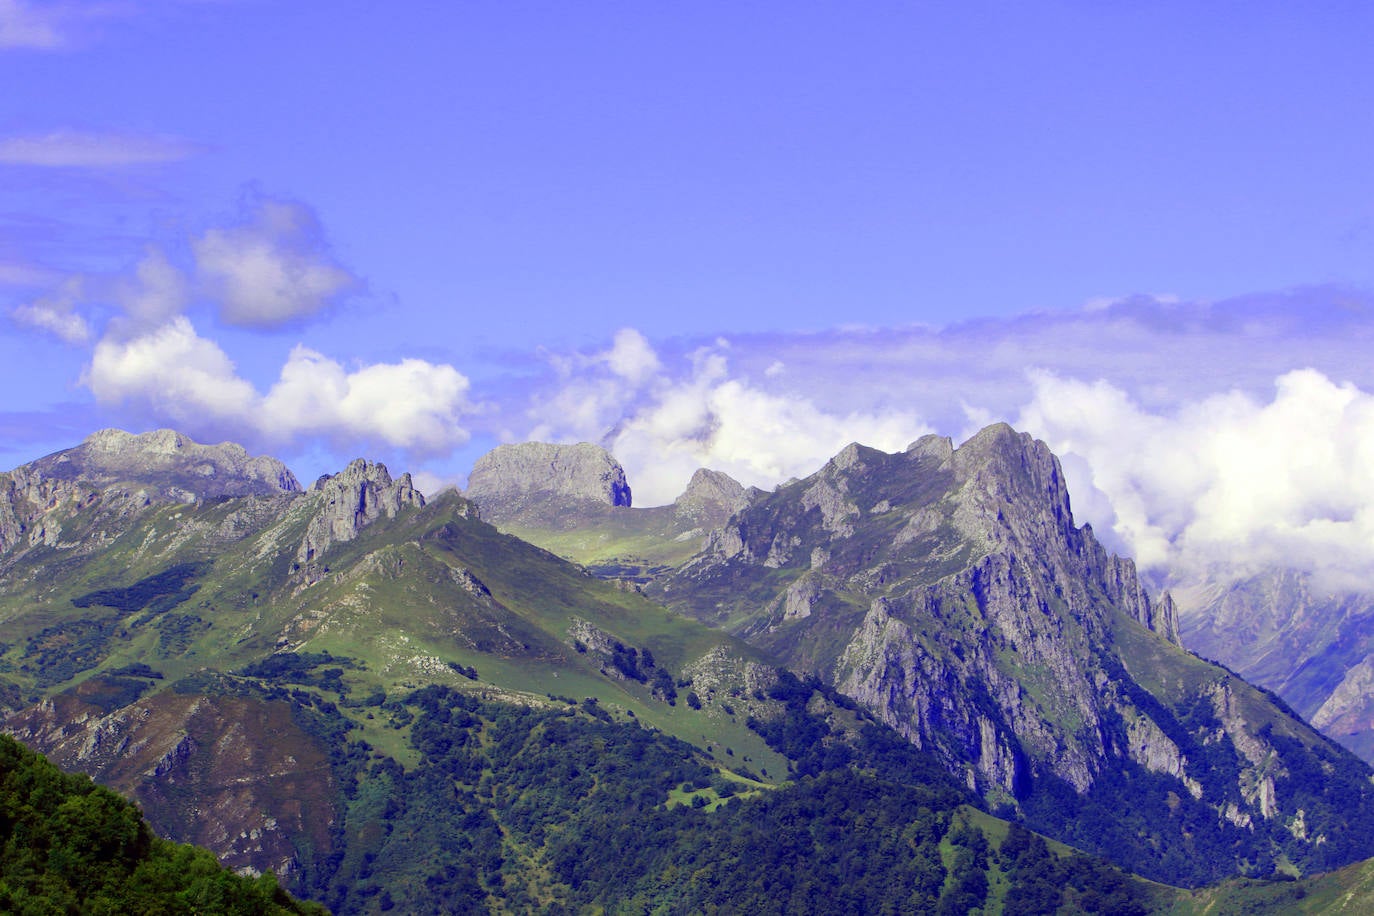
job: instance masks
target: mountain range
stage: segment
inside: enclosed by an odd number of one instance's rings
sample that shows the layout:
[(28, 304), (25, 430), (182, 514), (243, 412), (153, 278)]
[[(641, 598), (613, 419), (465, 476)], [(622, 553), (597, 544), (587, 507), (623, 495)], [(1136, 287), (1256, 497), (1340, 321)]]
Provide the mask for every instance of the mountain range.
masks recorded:
[[(1221, 899), (1288, 900), (1347, 878), (1215, 885), (1238, 876), (1291, 879), (1349, 866), (1353, 882), (1374, 850), (1374, 786), (1368, 765), (1305, 723), (1278, 697), (1187, 651), (1189, 630), (1169, 595), (1152, 595), (1129, 560), (1111, 555), (1073, 518), (1061, 468), (1044, 444), (997, 424), (960, 445), (929, 436), (894, 455), (852, 444), (812, 475), (763, 492), (704, 469), (671, 506), (635, 509), (623, 468), (597, 446), (504, 445), (475, 465), (466, 493), (420, 494), (409, 477), (362, 459), (304, 489), (283, 465), (232, 445), (202, 446), (176, 433), (99, 432), (80, 445), (0, 475), (0, 694), (6, 732), (135, 799), (159, 833), (202, 845), (245, 873), (275, 872), (289, 890), (343, 912), (630, 908), (666, 901), (686, 913), (725, 901), (811, 899), (806, 880), (857, 856), (920, 907), (1026, 906), (1052, 892), (1083, 911), (1142, 912)], [(827, 912), (901, 904), (867, 897), (838, 870)], [(728, 851), (745, 836), (758, 854), (750, 865)], [(623, 850), (623, 831), (655, 838)], [(770, 817), (793, 826), (757, 834)]]

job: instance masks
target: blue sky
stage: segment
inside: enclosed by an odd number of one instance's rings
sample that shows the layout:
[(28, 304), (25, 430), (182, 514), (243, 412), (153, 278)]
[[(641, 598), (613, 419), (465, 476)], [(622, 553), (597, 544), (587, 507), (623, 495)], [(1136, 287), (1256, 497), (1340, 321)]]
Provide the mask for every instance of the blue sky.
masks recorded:
[[(361, 453), (419, 473), (428, 485), (462, 479), (475, 457), (503, 439), (593, 439), (614, 447), (647, 502), (669, 500), (697, 464), (711, 464), (763, 486), (809, 470), (852, 438), (895, 449), (925, 431), (960, 437), (991, 418), (1017, 421), (1065, 454), (1080, 511), (1141, 557), (1208, 549), (1294, 555), (1294, 537), (1312, 553), (1374, 535), (1374, 506), (1359, 465), (1374, 316), (1373, 7), (1357, 3), (378, 3), (244, 0), (0, 1), (0, 368), (8, 396), (0, 411), (0, 465), (12, 467), (106, 427), (177, 427), (204, 441), (231, 438), (283, 457), (307, 481)], [(1292, 498), (1230, 534), (1184, 505), (1251, 506), (1257, 494), (1228, 490), (1238, 457), (1268, 448), (1290, 403), (1344, 403), (1310, 434), (1327, 444), (1345, 499), (1301, 485), (1315, 473), (1296, 452), (1281, 470), (1294, 480)], [(1204, 461), (1161, 480), (1120, 420), (1128, 418)], [(1345, 572), (1374, 566), (1355, 546)]]

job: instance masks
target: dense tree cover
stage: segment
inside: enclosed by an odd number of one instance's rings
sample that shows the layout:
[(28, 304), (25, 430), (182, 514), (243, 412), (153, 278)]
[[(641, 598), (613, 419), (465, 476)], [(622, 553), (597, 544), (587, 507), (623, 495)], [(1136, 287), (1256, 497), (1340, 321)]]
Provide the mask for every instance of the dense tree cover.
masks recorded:
[[(277, 659), (261, 671), (269, 684), (219, 677), (219, 689), (293, 702), (296, 721), (327, 748), (343, 798), (328, 850), (302, 855), (293, 888), (343, 914), (517, 911), (639, 913), (962, 913), (1007, 900), (1046, 901), (1046, 874), (1063, 904), (1084, 912), (1145, 912), (1140, 886), (1106, 865), (1062, 859), (1031, 843), (1033, 853), (999, 855), (959, 811), (970, 797), (921, 751), (861, 716), (846, 728), (807, 708), (838, 712), (837, 706), (811, 702), (817, 686), (786, 677), (773, 689), (784, 709), (760, 728), (794, 753), (798, 777), (786, 786), (770, 788), (719, 768), (688, 744), (608, 713), (592, 700), (554, 702), (542, 708), (507, 704), (449, 688), (427, 687), (378, 708), (406, 731), (416, 759), (405, 767), (359, 740), (350, 720), (320, 694), (270, 681), (313, 678), (340, 658)], [(84, 779), (50, 769), (47, 777), (5, 794), (20, 799), (4, 811), (40, 808), (33, 800), (76, 790), (81, 802), (56, 802), (48, 835), (36, 833), (7, 812), (0, 821), (6, 843), (0, 912), (267, 912), (293, 905), (268, 878), (250, 881), (225, 874), (205, 851), (173, 846), (152, 836), (131, 807)], [(1115, 911), (1090, 905), (1111, 900)]]
[(1010, 885), (1004, 900), (1003, 916), (1037, 916), (1048, 913), (1065, 912), (1096, 914), (1107, 916), (1144, 916), (1151, 911), (1150, 901), (1137, 885), (1132, 883), (1118, 870), (1100, 861), (1081, 856), (1061, 857), (1052, 853), (1042, 838), (1016, 823), (1012, 823), (998, 853), (1001, 868)]
[(181, 563), (154, 575), (145, 578), (129, 586), (94, 591), (72, 599), (72, 604), (79, 608), (98, 606), (108, 607), (126, 613), (147, 609), (153, 613), (169, 609), (186, 600), (197, 591), (198, 587), (192, 580), (206, 572), (209, 567), (209, 563)]
[(323, 913), (317, 905), (297, 902), (280, 889), (270, 874), (254, 880), (223, 870), (209, 851), (166, 841), (154, 836), (134, 806), (83, 776), (66, 774), (8, 736), (0, 735), (0, 912), (22, 914), (184, 914), (243, 914)]
[[(933, 767), (926, 781), (920, 752), (885, 730), (868, 726), (846, 744), (849, 753), (783, 787), (771, 789), (714, 769), (687, 744), (631, 722), (616, 721), (595, 703), (530, 708), (489, 701), (452, 689), (429, 687), (408, 696), (410, 740), (420, 762), (406, 769), (386, 757), (348, 758), (355, 783), (339, 858), (328, 875), (317, 871), (312, 893), (340, 914), (517, 911), (639, 913), (852, 913), (965, 912), (987, 900), (999, 860), (982, 833), (954, 816), (969, 796)], [(1088, 869), (1080, 884), (1139, 895), (1138, 887), (1110, 868), (1100, 876)], [(798, 693), (793, 719), (805, 715), (801, 682), (781, 687)], [(839, 744), (838, 736), (816, 726), (817, 744)]]

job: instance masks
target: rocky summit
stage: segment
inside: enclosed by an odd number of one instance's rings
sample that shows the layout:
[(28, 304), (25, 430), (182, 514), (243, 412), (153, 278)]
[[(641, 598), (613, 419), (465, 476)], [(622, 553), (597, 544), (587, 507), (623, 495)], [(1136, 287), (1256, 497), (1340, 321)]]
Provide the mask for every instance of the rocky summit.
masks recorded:
[(265, 456), (250, 456), (242, 446), (228, 442), (215, 445), (199, 444), (172, 430), (164, 429), (136, 435), (115, 428), (92, 433), (81, 445), (41, 458), (25, 468), (47, 480), (83, 481), (96, 487), (122, 483), (144, 486), (170, 498), (187, 500), (232, 496), (265, 495), (284, 492), (299, 492), (302, 488), (292, 473), (277, 459)]
[(629, 507), (632, 498), (623, 467), (605, 449), (590, 443), (566, 445), (532, 442), (499, 446), (475, 462), (465, 495), (479, 506), (485, 515), (494, 521), (514, 519), (533, 515), (543, 517), (565, 503)]
[(1085, 804), (1133, 804), (1126, 782), (1150, 777), (1222, 826), (1222, 832), (1298, 835), (1310, 856), (1334, 838), (1309, 832), (1314, 804), (1335, 813), (1283, 758), (1292, 752), (1339, 764), (1352, 789), (1367, 795), (1353, 760), (1233, 673), (1195, 657), (1181, 647), (1177, 608), (1169, 595), (1149, 595), (1130, 560), (1108, 554), (1087, 526), (1076, 527), (1061, 467), (1046, 445), (999, 423), (956, 448), (946, 439), (927, 436), (896, 455), (851, 444), (812, 476), (756, 497), (709, 537), (701, 553), (649, 584), (648, 592), (678, 611), (741, 635), (796, 670), (812, 672), (918, 745), (933, 750), (987, 799), (1036, 812), (1052, 794), (1068, 805), (1061, 786)]
[[(47, 456), (0, 475), (0, 555), (21, 544), (54, 546), (63, 543), (80, 553), (109, 542), (132, 518), (156, 503), (170, 501), (185, 503), (229, 497), (278, 496), (302, 492), (294, 475), (277, 458), (251, 456), (238, 444), (201, 445), (169, 429), (136, 435), (110, 428), (93, 434), (80, 445)], [(73, 528), (70, 522), (80, 516), (82, 522)]]

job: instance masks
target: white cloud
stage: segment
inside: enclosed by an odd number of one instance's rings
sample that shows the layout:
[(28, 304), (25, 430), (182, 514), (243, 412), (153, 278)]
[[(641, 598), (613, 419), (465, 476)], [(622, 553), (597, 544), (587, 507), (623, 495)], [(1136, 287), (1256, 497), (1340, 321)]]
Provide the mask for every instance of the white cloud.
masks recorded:
[(462, 416), (470, 407), (467, 397), (469, 381), (453, 367), (410, 358), (394, 364), (374, 364), (348, 372), (337, 362), (300, 345), (293, 350), (277, 381), (262, 401), (258, 423), (273, 437), (288, 438), (316, 432), (330, 437), (378, 441), (423, 453), (442, 453), (468, 440), (468, 434), (461, 425)]
[(115, 404), (132, 401), (148, 404), (160, 415), (181, 423), (193, 422), (199, 424), (211, 416), (237, 421), (250, 415), (257, 399), (252, 384), (238, 377), (234, 363), (217, 344), (197, 335), (189, 320), (181, 315), (164, 325), (126, 341), (106, 337), (97, 344), (83, 381), (102, 404)]
[(92, 331), (86, 319), (76, 311), (85, 294), (85, 283), (81, 277), (72, 277), (63, 282), (54, 294), (15, 307), (10, 310), (10, 317), (19, 324), (50, 334), (67, 344), (83, 346), (92, 340)]
[(168, 163), (185, 159), (200, 151), (196, 145), (177, 138), (145, 135), (58, 130), (42, 134), (33, 134), (0, 139), (0, 164), (60, 168), (106, 168)]
[(790, 478), (809, 475), (852, 440), (893, 452), (930, 430), (913, 412), (831, 414), (824, 412), (806, 397), (766, 392), (742, 379), (724, 378), (704, 382), (694, 379), (661, 392), (656, 400), (627, 421), (609, 446), (626, 468), (639, 505), (664, 504), (678, 495), (697, 468), (706, 467), (726, 472), (744, 484), (769, 488)]
[(372, 364), (348, 372), (341, 364), (304, 347), (294, 349), (275, 383), (265, 396), (239, 374), (233, 362), (216, 343), (199, 336), (185, 316), (177, 316), (165, 324), (126, 340), (108, 336), (97, 344), (82, 381), (102, 404), (140, 407), (189, 431), (226, 429), (282, 444), (316, 436), (349, 443), (371, 442), (424, 454), (442, 454), (468, 440), (462, 417), (471, 408), (467, 399), (468, 380), (453, 367), (409, 359), (392, 364)]
[(613, 373), (634, 385), (641, 385), (661, 371), (662, 367), (657, 354), (643, 334), (633, 328), (624, 328), (616, 332), (611, 349), (600, 356)]
[[(681, 358), (676, 375), (665, 367), (660, 357), (636, 331), (621, 331), (612, 350), (589, 358), (558, 360), (558, 388), (539, 397), (528, 413), (536, 422), (526, 438), (602, 441), (626, 467), (637, 505), (667, 504), (683, 490), (694, 471), (702, 466), (724, 471), (747, 485), (770, 487), (791, 477), (808, 474), (854, 439), (892, 451), (930, 430), (912, 410), (823, 410), (807, 395), (764, 387), (749, 378), (732, 374), (725, 352), (731, 343), (720, 339)], [(633, 352), (632, 372), (609, 354)]]
[(1091, 384), (1039, 372), (1033, 380), (1035, 395), (1016, 422), (1043, 439), (1063, 458), (1078, 515), (1108, 528), (1144, 566), (1169, 567), (1177, 574), (1193, 566), (1221, 564), (1240, 571), (1270, 564), (1319, 573), (1330, 586), (1366, 587), (1374, 564), (1374, 395), (1310, 369), (1287, 372), (1276, 379), (1271, 397), (1266, 402), (1236, 391), (1211, 394), (1166, 411), (1146, 411), (1116, 386), (1100, 381)]
[(1320, 572), (1328, 585), (1374, 582), (1374, 378), (1374, 297), (1345, 289), (1316, 288), (1214, 303), (1185, 303), (1156, 297), (1094, 303), (1092, 309), (985, 320), (938, 329), (920, 327), (807, 334), (743, 335), (729, 339), (728, 351), (714, 340), (657, 345), (658, 372), (634, 383), (611, 370), (602, 351), (551, 359), (558, 366), (525, 405), (507, 405), (507, 418), (524, 406), (532, 438), (600, 441), (625, 464), (639, 506), (673, 499), (697, 466), (716, 467), (759, 487), (810, 473), (850, 439), (892, 451), (929, 429), (959, 439), (1002, 418), (1046, 440), (1063, 461), (1078, 522), (1090, 521), (1107, 543), (1153, 569), (1181, 573), (1189, 564), (1273, 564)]
[(63, 16), (49, 7), (41, 7), (18, 0), (0, 0), (0, 48), (23, 48), (45, 50), (61, 47), (63, 43), (61, 28)]
[(117, 299), (127, 317), (138, 327), (162, 325), (183, 312), (189, 300), (189, 291), (186, 279), (159, 249), (150, 249), (135, 268), (134, 277), (121, 280), (118, 284)]
[(192, 243), (200, 281), (227, 323), (247, 327), (274, 328), (311, 317), (335, 304), (341, 296), (358, 288), (359, 280), (334, 261), (317, 218), (309, 208), (299, 203), (262, 198), (254, 201), (245, 220), (237, 226), (211, 229)]

